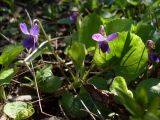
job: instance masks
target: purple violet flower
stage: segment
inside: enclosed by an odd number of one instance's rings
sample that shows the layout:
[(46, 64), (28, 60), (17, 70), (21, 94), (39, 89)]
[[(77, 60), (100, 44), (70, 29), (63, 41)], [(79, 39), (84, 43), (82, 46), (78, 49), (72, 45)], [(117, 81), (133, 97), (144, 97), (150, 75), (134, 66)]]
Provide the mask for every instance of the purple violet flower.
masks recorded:
[(79, 16), (79, 11), (77, 7), (73, 7), (70, 12), (70, 17), (69, 18), (71, 22), (71, 24), (75, 24), (77, 20), (78, 14)]
[(72, 12), (69, 18), (71, 22), (71, 24), (75, 24), (77, 20), (77, 15), (73, 12)]
[(106, 37), (99, 33), (94, 34), (92, 35), (92, 39), (98, 42), (99, 42), (99, 46), (104, 54), (106, 52), (110, 53), (110, 49), (108, 43), (108, 42), (113, 40), (117, 38), (118, 37), (118, 33), (114, 33), (110, 35), (109, 35)]
[(22, 43), (24, 47), (28, 49), (32, 48), (33, 51), (37, 46), (37, 43), (39, 31), (39, 26), (37, 24), (33, 25), (29, 31), (28, 31), (27, 27), (25, 23), (20, 23), (20, 28), (22, 32), (22, 33), (26, 35), (26, 37), (23, 41)]
[(150, 51), (148, 55), (149, 59), (150, 64), (151, 63), (156, 62), (156, 63), (160, 62), (160, 58), (159, 58), (158, 54), (152, 51)]

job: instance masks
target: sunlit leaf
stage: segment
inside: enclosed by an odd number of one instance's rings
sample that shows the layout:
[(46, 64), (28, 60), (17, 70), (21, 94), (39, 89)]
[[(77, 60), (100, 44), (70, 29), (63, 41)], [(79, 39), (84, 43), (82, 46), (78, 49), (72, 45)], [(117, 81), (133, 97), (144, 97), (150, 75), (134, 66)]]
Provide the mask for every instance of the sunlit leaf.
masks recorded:
[(152, 92), (156, 94), (160, 95), (160, 83), (158, 83), (158, 84), (153, 86), (150, 88), (151, 92)]
[(131, 4), (136, 6), (136, 5), (140, 4), (141, 1), (139, 0), (127, 0), (127, 2)]
[(116, 76), (118, 77), (115, 77), (110, 87), (110, 91), (113, 93), (117, 95), (116, 90), (117, 89), (121, 90), (122, 91), (126, 94), (131, 97), (133, 97), (133, 95), (132, 91), (130, 91), (127, 87), (127, 86), (126, 82), (124, 78), (120, 76)]
[(100, 52), (99, 48), (96, 49), (94, 56), (94, 61), (98, 67), (99, 66), (105, 68), (110, 68), (110, 69), (115, 71), (115, 74), (120, 76), (124, 77), (127, 82), (128, 82), (135, 79), (137, 77), (145, 70), (145, 66), (147, 66), (148, 56), (147, 51), (144, 44), (141, 39), (137, 35), (127, 32), (121, 32), (123, 33), (119, 33), (119, 37), (116, 39), (112, 41), (108, 42), (111, 50), (111, 52), (109, 55), (107, 52), (105, 53)]
[(11, 118), (16, 119), (14, 120), (19, 120), (26, 119), (32, 116), (34, 112), (34, 109), (31, 103), (27, 103), (19, 101), (15, 102), (7, 103), (4, 107), (4, 113), (10, 117)]

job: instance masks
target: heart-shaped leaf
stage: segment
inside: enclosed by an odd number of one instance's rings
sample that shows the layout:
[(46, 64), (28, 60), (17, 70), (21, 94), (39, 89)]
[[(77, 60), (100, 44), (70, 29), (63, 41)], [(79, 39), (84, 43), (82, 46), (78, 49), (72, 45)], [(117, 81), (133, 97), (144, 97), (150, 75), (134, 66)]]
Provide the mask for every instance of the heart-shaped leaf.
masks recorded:
[(16, 102), (8, 103), (4, 106), (4, 113), (10, 117), (11, 118), (16, 119), (14, 120), (19, 120), (26, 119), (32, 116), (34, 112), (34, 109), (31, 103), (27, 103), (19, 101)]
[(109, 41), (108, 43), (111, 50), (111, 52), (109, 55), (107, 52), (105, 53), (100, 52), (99, 49), (96, 49), (94, 56), (94, 62), (95, 62), (97, 66), (110, 68), (110, 69), (114, 70), (115, 74), (121, 76), (125, 78), (128, 82), (135, 79), (136, 78), (145, 70), (145, 66), (147, 66), (148, 56), (148, 54), (144, 44), (141, 39), (141, 38), (134, 34), (127, 32), (121, 32), (123, 33), (119, 33), (119, 37), (116, 39), (112, 41)]
[(131, 97), (133, 97), (133, 95), (132, 91), (130, 91), (127, 87), (127, 86), (126, 82), (124, 78), (120, 76), (116, 76), (118, 77), (115, 77), (110, 87), (110, 91), (115, 94), (117, 95), (116, 90), (117, 89), (121, 90), (122, 91), (127, 95)]

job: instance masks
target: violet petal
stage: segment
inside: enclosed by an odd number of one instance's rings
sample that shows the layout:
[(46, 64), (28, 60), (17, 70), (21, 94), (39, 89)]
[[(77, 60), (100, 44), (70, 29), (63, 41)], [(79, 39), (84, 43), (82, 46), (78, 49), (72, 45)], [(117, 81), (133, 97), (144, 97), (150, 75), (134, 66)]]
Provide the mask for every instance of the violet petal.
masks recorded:
[(107, 36), (107, 41), (111, 41), (117, 38), (118, 37), (118, 33), (114, 33), (112, 34)]
[(156, 63), (160, 62), (160, 58), (157, 56), (159, 55), (153, 52), (150, 52), (149, 55), (149, 60), (152, 64), (152, 62), (156, 62)]
[(34, 48), (35, 46), (34, 37), (30, 35), (28, 35), (23, 41), (22, 43), (24, 47), (29, 49), (30, 48)]
[(33, 25), (31, 29), (30, 30), (30, 34), (34, 36), (37, 36), (39, 33), (39, 26), (37, 25)]
[(20, 28), (22, 32), (23, 33), (27, 35), (29, 35), (29, 33), (27, 27), (25, 23), (20, 23)]
[(75, 24), (77, 19), (77, 16), (72, 13), (69, 18), (72, 24)]
[(104, 41), (103, 42), (99, 42), (99, 45), (103, 53), (107, 52), (110, 53), (110, 49), (108, 43), (109, 42)]
[(38, 45), (37, 46), (37, 42), (34, 41), (34, 43), (32, 47), (32, 50), (35, 50), (36, 49)]
[(33, 50), (38, 47), (37, 41), (38, 37), (36, 35), (34, 38), (34, 46), (32, 48)]
[(102, 35), (99, 33), (94, 34), (92, 35), (92, 39), (99, 42), (102, 41), (104, 41), (106, 38)]

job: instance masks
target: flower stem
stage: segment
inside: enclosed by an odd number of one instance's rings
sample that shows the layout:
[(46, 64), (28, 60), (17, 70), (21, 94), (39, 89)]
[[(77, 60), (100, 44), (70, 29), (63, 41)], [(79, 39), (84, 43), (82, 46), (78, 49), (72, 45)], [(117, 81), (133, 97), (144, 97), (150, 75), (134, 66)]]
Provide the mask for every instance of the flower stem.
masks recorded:
[(37, 19), (35, 19), (34, 22), (38, 22), (39, 25), (44, 35), (48, 42), (52, 53), (55, 57), (57, 61), (60, 66), (61, 67), (59, 67), (62, 73), (63, 73), (63, 71), (61, 65), (63, 65), (67, 68), (73, 79), (74, 80), (75, 80), (75, 76), (73, 74), (71, 70), (64, 62), (61, 57), (57, 54), (55, 52), (52, 47), (51, 40), (50, 36), (49, 38), (43, 27), (42, 23)]

